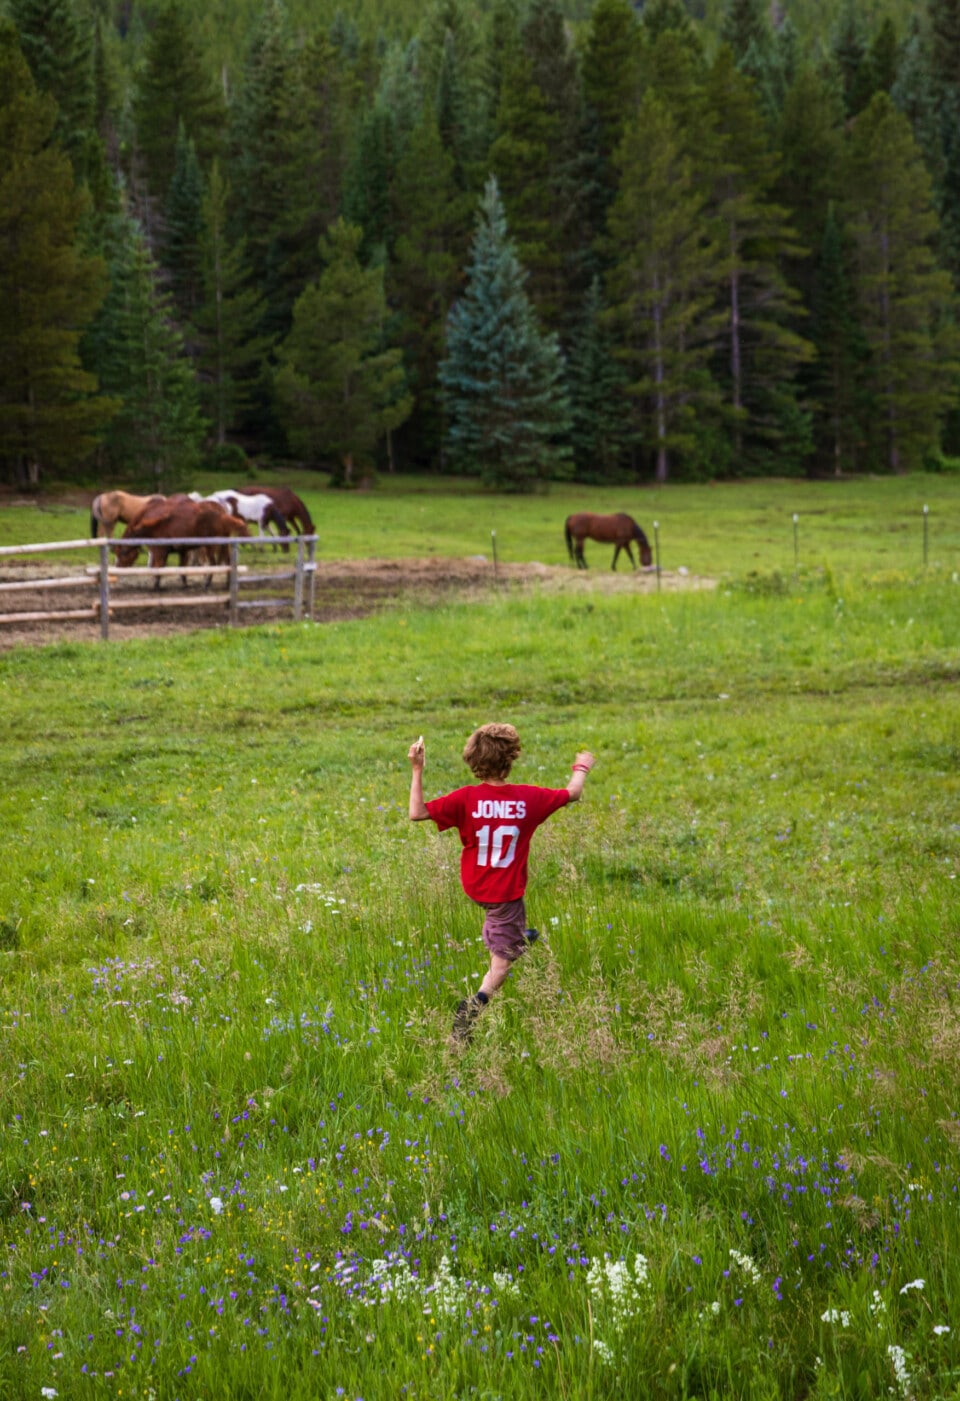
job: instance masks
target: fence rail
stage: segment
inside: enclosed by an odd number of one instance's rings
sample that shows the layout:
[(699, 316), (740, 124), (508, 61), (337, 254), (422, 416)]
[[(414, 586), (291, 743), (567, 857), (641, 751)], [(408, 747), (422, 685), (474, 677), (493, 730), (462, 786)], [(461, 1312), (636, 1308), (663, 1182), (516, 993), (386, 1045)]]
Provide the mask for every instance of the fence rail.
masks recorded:
[[(296, 544), (296, 564), (277, 570), (252, 573), (249, 565), (239, 564), (240, 548), (278, 543), (277, 537), (263, 535), (252, 537), (180, 537), (172, 539), (123, 539), (124, 546), (171, 549), (227, 546), (229, 564), (122, 568), (110, 562), (109, 553), (120, 542), (107, 539), (82, 539), (0, 547), (0, 559), (92, 549), (100, 553), (97, 565), (85, 565), (80, 576), (0, 581), (0, 593), (96, 588), (97, 594), (87, 608), (0, 612), (0, 624), (99, 619), (101, 638), (108, 639), (111, 614), (129, 610), (223, 605), (232, 626), (238, 625), (241, 610), (291, 608), (294, 622), (314, 615), (317, 535), (284, 536), (283, 544)], [(185, 577), (226, 575), (226, 591), (221, 594), (158, 594), (134, 598), (117, 598), (116, 587), (124, 581), (154, 577), (158, 587), (163, 576), (180, 574)], [(240, 585), (280, 584), (293, 582), (292, 598), (240, 598)]]

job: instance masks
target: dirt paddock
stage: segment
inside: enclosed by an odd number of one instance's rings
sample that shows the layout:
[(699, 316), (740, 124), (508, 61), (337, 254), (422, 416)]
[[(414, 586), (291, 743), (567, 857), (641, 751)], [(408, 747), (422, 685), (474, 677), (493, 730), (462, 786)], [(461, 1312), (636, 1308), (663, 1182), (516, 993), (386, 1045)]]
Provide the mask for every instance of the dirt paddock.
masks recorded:
[[(492, 561), (480, 556), (463, 559), (364, 559), (317, 562), (313, 620), (319, 623), (362, 617), (399, 603), (431, 605), (455, 599), (478, 601), (491, 596), (495, 590), (534, 589), (557, 594), (620, 593), (648, 594), (657, 592), (656, 571), (606, 570), (577, 571), (568, 566), (550, 566), (534, 562), (499, 564), (495, 579)], [(98, 641), (100, 624), (92, 610), (97, 591), (92, 581), (89, 587), (0, 593), (0, 612), (34, 612), (91, 608), (90, 619), (0, 623), (0, 651), (26, 645), (41, 645), (57, 641)], [(132, 608), (111, 616), (110, 640), (175, 634), (228, 625), (223, 579), (207, 593), (208, 604), (167, 610), (146, 604), (142, 610)], [(79, 566), (52, 563), (51, 558), (35, 557), (0, 561), (0, 581), (76, 576)], [(291, 609), (245, 607), (241, 615), (241, 627), (290, 619)], [(662, 590), (713, 588), (715, 581), (695, 576), (662, 572), (660, 581)], [(150, 580), (129, 581), (123, 584), (123, 599), (157, 598)], [(183, 596), (183, 584), (174, 566), (161, 589), (172, 596)], [(254, 585), (256, 596), (282, 596), (291, 589)], [(195, 577), (189, 581), (189, 592), (199, 598), (205, 593)], [(252, 591), (241, 586), (241, 600)]]

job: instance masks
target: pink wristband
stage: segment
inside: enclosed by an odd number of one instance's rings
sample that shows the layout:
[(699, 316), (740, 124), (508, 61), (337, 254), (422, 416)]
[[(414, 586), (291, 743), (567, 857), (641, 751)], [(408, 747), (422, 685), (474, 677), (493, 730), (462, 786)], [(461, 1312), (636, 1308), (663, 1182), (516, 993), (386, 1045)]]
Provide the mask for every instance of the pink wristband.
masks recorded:
[(589, 766), (582, 764), (576, 764), (576, 763), (572, 765), (572, 771), (578, 771), (589, 772)]

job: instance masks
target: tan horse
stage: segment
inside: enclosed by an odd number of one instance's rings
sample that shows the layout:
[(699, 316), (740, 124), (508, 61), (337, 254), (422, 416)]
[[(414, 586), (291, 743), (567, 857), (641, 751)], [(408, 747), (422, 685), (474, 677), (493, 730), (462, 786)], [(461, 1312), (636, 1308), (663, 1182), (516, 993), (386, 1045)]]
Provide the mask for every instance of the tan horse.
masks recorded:
[(603, 543), (612, 543), (616, 546), (611, 567), (616, 571), (618, 555), (621, 549), (625, 549), (635, 570), (636, 566), (630, 543), (637, 540), (641, 563), (648, 567), (652, 561), (652, 554), (647, 537), (631, 516), (624, 513), (608, 515), (598, 515), (590, 513), (578, 513), (568, 517), (565, 523), (565, 537), (570, 556), (580, 568), (587, 569), (583, 553), (583, 541), (588, 538)]
[(111, 537), (116, 523), (130, 524), (145, 511), (148, 506), (166, 500), (164, 496), (157, 494), (146, 496), (135, 495), (124, 491), (113, 490), (98, 494), (94, 499), (91, 506), (91, 538)]

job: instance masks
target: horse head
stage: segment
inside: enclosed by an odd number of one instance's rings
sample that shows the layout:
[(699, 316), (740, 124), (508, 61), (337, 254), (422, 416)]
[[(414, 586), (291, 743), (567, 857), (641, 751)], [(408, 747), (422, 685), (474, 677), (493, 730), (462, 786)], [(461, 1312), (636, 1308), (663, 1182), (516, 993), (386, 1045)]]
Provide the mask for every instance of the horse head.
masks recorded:
[[(262, 533), (267, 524), (272, 524), (276, 526), (279, 534), (284, 537), (291, 535), (286, 519), (276, 506), (272, 503), (265, 508), (261, 518), (260, 527)], [(289, 544), (283, 544), (284, 553), (289, 551)]]
[(115, 551), (117, 567), (124, 568), (132, 567), (135, 563), (140, 551), (140, 546), (126, 545), (119, 543), (112, 547)]
[(642, 529), (634, 522), (634, 537), (637, 542), (641, 560), (641, 564), (646, 567), (650, 566), (653, 558), (651, 548), (648, 540)]

